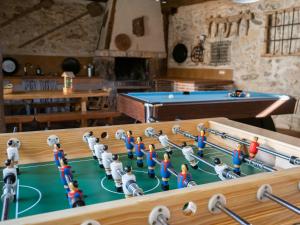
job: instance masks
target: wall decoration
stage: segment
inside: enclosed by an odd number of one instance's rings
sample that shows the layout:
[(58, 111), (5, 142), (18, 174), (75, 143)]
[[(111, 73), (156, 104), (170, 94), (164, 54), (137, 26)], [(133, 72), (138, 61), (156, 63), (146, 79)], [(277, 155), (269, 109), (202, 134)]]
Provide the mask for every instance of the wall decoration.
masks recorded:
[(126, 34), (123, 33), (118, 35), (115, 38), (115, 44), (118, 49), (122, 51), (124, 51), (128, 50), (131, 46), (131, 41), (130, 37)]
[(174, 61), (176, 61), (178, 63), (182, 63), (187, 59), (188, 55), (188, 51), (187, 47), (183, 44), (181, 43), (177, 43), (179, 44), (176, 44), (173, 50), (172, 54)]
[(215, 42), (211, 43), (211, 59), (210, 64), (214, 66), (223, 65), (229, 64), (230, 60), (230, 52), (231, 42), (229, 41), (217, 41), (219, 42)]
[(139, 37), (145, 36), (144, 35), (145, 32), (144, 27), (144, 17), (141, 17), (137, 18), (132, 21), (132, 25), (133, 33), (134, 34)]
[(204, 60), (204, 50), (205, 50), (204, 46), (206, 38), (206, 35), (201, 35), (199, 38), (199, 42), (197, 46), (193, 47), (191, 55), (191, 58), (192, 62), (198, 63), (199, 62), (203, 62)]
[(215, 17), (212, 16), (206, 19), (206, 21), (208, 25), (208, 36), (211, 37), (215, 37), (219, 36), (220, 29), (220, 25), (224, 25), (224, 35), (226, 39), (232, 35), (232, 26), (235, 24), (237, 27), (236, 31), (235, 36), (240, 36), (240, 31), (239, 33), (241, 23), (244, 19), (246, 22), (246, 31), (245, 35), (247, 36), (250, 28), (250, 21), (254, 19), (255, 15), (250, 11), (248, 10), (244, 12), (240, 12), (239, 14), (231, 16), (223, 17), (219, 15)]

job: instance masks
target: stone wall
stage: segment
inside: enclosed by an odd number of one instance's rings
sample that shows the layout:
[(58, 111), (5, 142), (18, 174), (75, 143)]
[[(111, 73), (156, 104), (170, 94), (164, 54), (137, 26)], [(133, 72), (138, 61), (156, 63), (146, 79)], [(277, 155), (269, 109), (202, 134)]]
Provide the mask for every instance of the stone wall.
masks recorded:
[[(21, 44), (81, 14), (86, 11), (86, 5), (91, 2), (87, 1), (78, 1), (72, 0), (68, 1), (60, 0), (54, 0), (54, 5), (48, 9), (40, 9), (32, 12), (23, 17), (17, 19), (8, 25), (0, 29), (0, 40), (5, 54), (25, 54), (29, 55), (33, 54), (37, 55), (82, 56), (88, 56), (94, 53), (99, 35), (99, 31), (103, 15), (95, 17), (87, 15), (64, 27), (63, 27), (39, 40), (22, 48), (18, 48)], [(17, 15), (21, 14), (26, 10), (41, 2), (38, 0), (26, 0), (25, 2), (22, 0), (0, 0), (0, 24)]]
[[(205, 3), (192, 5), (179, 8), (177, 14), (170, 16), (169, 39), (169, 52), (172, 52), (173, 47), (176, 43), (181, 42), (185, 44), (191, 52), (191, 48), (197, 44), (197, 36), (208, 33), (208, 26), (205, 20), (211, 16), (221, 15), (223, 17), (236, 15), (241, 11), (250, 10), (255, 13), (255, 18), (250, 24), (250, 28), (248, 36), (245, 35), (245, 27), (246, 23), (242, 22), (240, 32), (240, 36), (233, 35), (228, 38), (220, 36), (213, 38), (208, 38), (205, 45), (206, 50), (204, 63), (194, 64), (189, 57), (185, 63), (178, 64), (172, 59), (172, 55), (169, 53), (168, 66), (172, 67), (198, 68), (211, 67), (209, 64), (210, 58), (210, 43), (215, 41), (228, 40), (232, 42), (231, 47), (231, 62), (227, 65), (218, 67), (231, 68), (234, 70), (234, 80), (238, 88), (254, 91), (283, 93), (291, 95), (299, 99), (300, 97), (300, 69), (299, 56), (267, 57), (263, 57), (264, 47), (266, 19), (264, 14), (268, 11), (287, 8), (296, 6), (300, 6), (299, 0), (261, 0), (257, 3), (249, 4), (238, 4), (234, 3), (230, 0), (218, 0)], [(275, 116), (275, 122), (277, 127), (296, 130), (300, 131), (300, 110), (298, 105), (297, 115)], [(233, 32), (237, 28), (233, 27)], [(224, 28), (220, 27), (221, 31)]]

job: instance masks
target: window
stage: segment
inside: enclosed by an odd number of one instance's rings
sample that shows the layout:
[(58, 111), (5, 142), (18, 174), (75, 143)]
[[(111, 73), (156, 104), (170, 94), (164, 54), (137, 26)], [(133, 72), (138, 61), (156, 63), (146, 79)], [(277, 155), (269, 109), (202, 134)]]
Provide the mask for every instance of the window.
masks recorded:
[(284, 10), (267, 13), (266, 30), (266, 52), (265, 52), (267, 56), (273, 56), (296, 55), (300, 55), (300, 7), (296, 8), (284, 9)]

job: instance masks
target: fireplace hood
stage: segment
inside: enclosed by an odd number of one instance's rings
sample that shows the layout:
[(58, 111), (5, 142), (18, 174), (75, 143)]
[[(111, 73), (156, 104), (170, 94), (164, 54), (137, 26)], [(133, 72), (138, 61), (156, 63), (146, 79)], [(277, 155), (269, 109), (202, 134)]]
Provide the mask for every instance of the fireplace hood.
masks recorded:
[(109, 0), (107, 3), (104, 15), (99, 44), (98, 48), (95, 52), (95, 56), (104, 57), (126, 57), (149, 58), (166, 58), (166, 55), (163, 26), (163, 17), (161, 11), (161, 6), (159, 2), (148, 0)]

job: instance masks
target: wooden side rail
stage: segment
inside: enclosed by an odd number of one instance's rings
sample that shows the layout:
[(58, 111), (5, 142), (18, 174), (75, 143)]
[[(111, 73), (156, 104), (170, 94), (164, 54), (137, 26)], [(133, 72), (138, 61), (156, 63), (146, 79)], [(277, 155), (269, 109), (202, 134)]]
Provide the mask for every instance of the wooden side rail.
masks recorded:
[(13, 115), (9, 116), (5, 116), (5, 123), (8, 124), (18, 124), (18, 127), (19, 131), (22, 131), (22, 124), (25, 123), (30, 123), (34, 121), (34, 116), (32, 115)]

